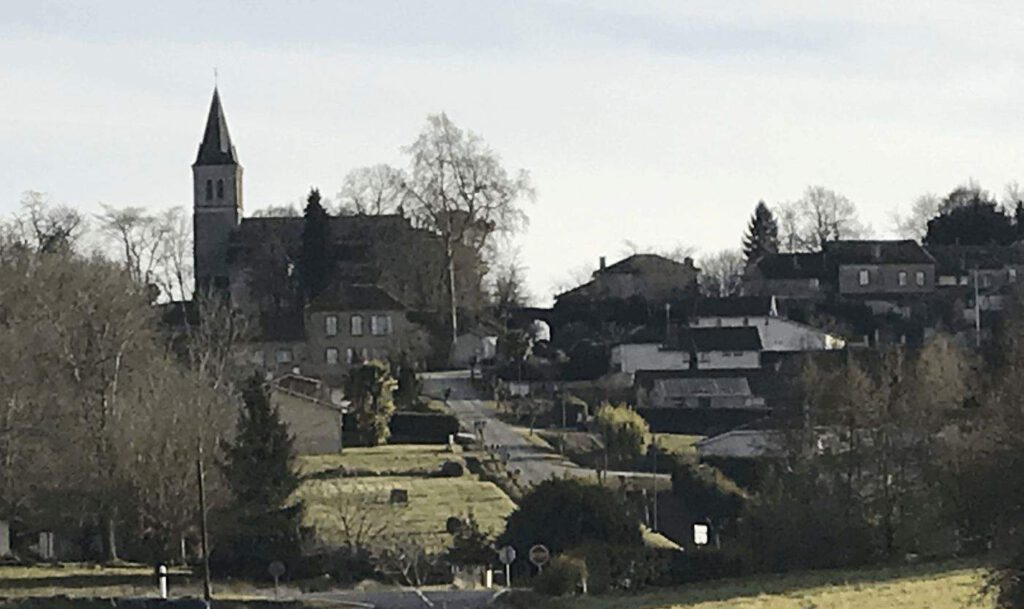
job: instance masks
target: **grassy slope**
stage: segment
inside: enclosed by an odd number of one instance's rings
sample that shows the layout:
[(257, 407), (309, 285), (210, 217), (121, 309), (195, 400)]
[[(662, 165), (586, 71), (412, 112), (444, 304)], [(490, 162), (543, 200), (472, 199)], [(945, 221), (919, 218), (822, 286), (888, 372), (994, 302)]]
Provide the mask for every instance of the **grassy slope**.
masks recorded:
[(950, 609), (968, 607), (987, 609), (993, 607), (992, 599), (980, 596), (985, 571), (980, 565), (968, 563), (945, 563), (937, 565), (850, 571), (826, 571), (777, 576), (766, 576), (701, 584), (628, 596), (582, 597), (574, 599), (559, 599), (550, 606), (568, 609), (876, 609)]
[[(516, 507), (510, 498), (494, 484), (482, 481), (468, 473), (460, 478), (445, 478), (399, 475), (347, 477), (315, 477), (306, 479), (296, 494), (306, 505), (306, 523), (315, 527), (325, 542), (336, 543), (341, 539), (342, 517), (352, 509), (345, 502), (357, 502), (361, 509), (370, 508), (380, 516), (380, 522), (387, 522), (390, 530), (408, 532), (423, 538), (430, 547), (438, 550), (449, 545), (450, 537), (445, 530), (446, 519), (452, 516), (465, 516), (471, 511), (484, 530), (495, 533), (503, 529), (505, 519)], [(300, 458), (300, 470), (307, 475), (343, 467), (348, 470), (389, 473), (435, 471), (447, 460), (463, 461), (460, 454), (453, 454), (435, 446), (396, 445), (371, 448), (349, 448), (343, 454)], [(391, 505), (389, 499), (391, 489), (406, 489), (409, 500), (408, 505)]]

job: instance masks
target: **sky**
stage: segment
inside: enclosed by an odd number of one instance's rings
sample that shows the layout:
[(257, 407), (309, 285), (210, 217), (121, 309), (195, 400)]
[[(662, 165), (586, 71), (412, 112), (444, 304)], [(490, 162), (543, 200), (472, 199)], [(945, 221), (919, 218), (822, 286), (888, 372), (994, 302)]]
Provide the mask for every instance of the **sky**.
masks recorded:
[(515, 239), (533, 296), (542, 305), (572, 274), (624, 256), (627, 241), (656, 250), (688, 245), (701, 255), (737, 246), (757, 200), (773, 204), (797, 199), (808, 185), (824, 185), (849, 197), (878, 236), (890, 236), (893, 211), (905, 210), (923, 192), (944, 193), (972, 178), (998, 195), (1009, 181), (1024, 181), (1024, 49), (1020, 42), (1024, 3), (917, 1), (729, 2), (411, 0), (255, 2), (0, 0), (0, 214), (14, 213), (25, 190), (45, 191), (53, 200), (93, 213), (100, 204), (160, 208), (191, 205), (191, 170), (214, 84), (214, 69), (235, 147), (244, 167), (246, 211), (298, 201), (312, 185), (332, 197), (353, 168), (381, 163), (404, 164), (401, 148), (415, 140), (428, 114), (445, 111), (457, 125), (480, 134), (510, 170), (529, 170), (537, 197), (524, 205), (531, 224)]

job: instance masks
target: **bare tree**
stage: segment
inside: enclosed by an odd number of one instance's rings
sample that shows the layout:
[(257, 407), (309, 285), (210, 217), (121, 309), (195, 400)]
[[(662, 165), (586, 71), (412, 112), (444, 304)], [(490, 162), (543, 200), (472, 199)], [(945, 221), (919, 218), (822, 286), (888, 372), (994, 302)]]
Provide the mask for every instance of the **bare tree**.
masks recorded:
[(910, 239), (921, 241), (927, 233), (928, 221), (938, 215), (942, 201), (940, 196), (930, 193), (926, 193), (915, 199), (908, 214), (904, 216), (897, 212), (891, 214), (896, 235), (901, 238)]
[(833, 240), (862, 238), (871, 233), (870, 229), (859, 221), (854, 204), (847, 197), (821, 186), (811, 186), (806, 189), (802, 198), (794, 202), (780, 205), (775, 210), (779, 222), (780, 246), (789, 251), (820, 251), (825, 242)]
[(97, 216), (100, 232), (114, 245), (131, 280), (143, 284), (153, 283), (153, 277), (158, 266), (168, 228), (142, 207), (132, 207), (116, 208), (103, 205), (103, 213)]
[(85, 219), (76, 210), (65, 205), (54, 204), (45, 193), (30, 190), (23, 193), (20, 213), (16, 214), (8, 226), (9, 234), (12, 239), (42, 253), (53, 253), (65, 251), (72, 251), (87, 227)]
[(251, 213), (251, 217), (283, 218), (288, 217), (300, 217), (301, 214), (298, 208), (293, 204), (286, 204), (277, 206), (270, 206), (256, 210)]
[(405, 178), (401, 170), (385, 164), (371, 166), (355, 169), (346, 176), (338, 197), (338, 210), (341, 215), (384, 215), (398, 212), (406, 196), (403, 186)]
[(701, 291), (705, 296), (714, 297), (724, 297), (740, 295), (742, 287), (742, 280), (745, 267), (745, 257), (741, 251), (727, 249), (706, 256), (701, 259), (699, 265), (700, 270), (699, 283)]
[(528, 219), (517, 203), (524, 198), (532, 197), (533, 191), (528, 174), (523, 170), (511, 176), (502, 166), (498, 157), (476, 134), (458, 129), (444, 113), (429, 116), (427, 126), (413, 144), (406, 149), (411, 159), (411, 166), (403, 187), (412, 216), (419, 225), (433, 231), (441, 237), (444, 246), (449, 302), (452, 347), (458, 335), (458, 309), (456, 281), (456, 251), (460, 246), (478, 254), (482, 252), (494, 234), (516, 232)]

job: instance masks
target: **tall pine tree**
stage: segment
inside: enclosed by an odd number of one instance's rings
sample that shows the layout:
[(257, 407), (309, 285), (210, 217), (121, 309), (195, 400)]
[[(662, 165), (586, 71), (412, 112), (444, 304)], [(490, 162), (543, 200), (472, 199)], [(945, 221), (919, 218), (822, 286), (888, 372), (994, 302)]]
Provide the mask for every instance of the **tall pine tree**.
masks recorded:
[(299, 528), (302, 516), (302, 504), (288, 505), (289, 498), (299, 485), (299, 479), (293, 469), (294, 453), (292, 439), (276, 408), (271, 407), (266, 389), (258, 375), (254, 375), (244, 387), (242, 396), (244, 404), (239, 416), (236, 436), (233, 442), (222, 444), (225, 455), (222, 469), (232, 495), (228, 524), (223, 538), (232, 564), (244, 571), (263, 570), (270, 561), (288, 559), (299, 555)]
[(763, 200), (758, 202), (747, 228), (747, 232), (743, 238), (743, 251), (747, 261), (752, 261), (766, 254), (779, 252), (778, 224), (773, 214)]
[(1016, 239), (1018, 241), (1024, 240), (1024, 202), (1018, 200), (1014, 212), (1014, 220)]
[(312, 188), (307, 198), (307, 204), (304, 211), (304, 223), (302, 237), (300, 260), (300, 274), (304, 296), (307, 302), (315, 298), (326, 288), (331, 272), (331, 262), (329, 254), (329, 217), (321, 202), (321, 196), (318, 189)]

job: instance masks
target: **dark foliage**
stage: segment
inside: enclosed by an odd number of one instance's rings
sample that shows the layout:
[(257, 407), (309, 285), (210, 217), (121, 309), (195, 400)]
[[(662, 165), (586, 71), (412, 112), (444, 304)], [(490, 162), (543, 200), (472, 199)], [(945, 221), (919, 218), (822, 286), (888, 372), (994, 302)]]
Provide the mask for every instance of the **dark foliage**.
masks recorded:
[(329, 237), (328, 214), (322, 205), (319, 190), (314, 188), (310, 192), (304, 212), (304, 222), (302, 235), (300, 259), (300, 274), (303, 290), (307, 301), (314, 299), (325, 289), (331, 273), (331, 262), (329, 250)]
[(239, 417), (235, 442), (222, 444), (225, 456), (222, 469), (232, 495), (232, 502), (228, 511), (222, 543), (217, 544), (217, 551), (244, 570), (255, 568), (264, 569), (271, 560), (286, 560), (299, 554), (299, 530), (302, 514), (302, 505), (285, 505), (300, 483), (292, 467), (294, 457), (293, 442), (276, 409), (271, 407), (267, 393), (259, 377), (254, 375), (243, 388), (244, 405)]
[(960, 187), (949, 194), (943, 201), (939, 215), (929, 221), (924, 239), (925, 245), (1006, 245), (1015, 242), (1017, 230), (1011, 219), (985, 191), (972, 187)]
[(446, 559), (450, 564), (458, 566), (486, 566), (495, 563), (496, 555), (493, 540), (488, 534), (481, 529), (478, 522), (471, 513), (461, 524), (457, 531), (453, 535), (452, 544), (446, 553)]
[(554, 558), (548, 566), (533, 581), (533, 587), (536, 592), (549, 596), (562, 596), (573, 594), (581, 588), (582, 582), (588, 578), (587, 563), (582, 559), (570, 556), (559, 556)]
[(743, 238), (743, 252), (747, 261), (753, 261), (766, 254), (778, 252), (779, 245), (778, 228), (777, 222), (768, 206), (763, 201), (759, 201), (749, 222), (747, 231)]
[(628, 546), (640, 544), (641, 539), (638, 520), (629, 511), (622, 499), (610, 489), (574, 480), (548, 480), (538, 485), (523, 497), (519, 507), (508, 519), (506, 529), (499, 540), (499, 545), (511, 544), (523, 557), (532, 545), (542, 543), (556, 554), (588, 542), (604, 542)]

